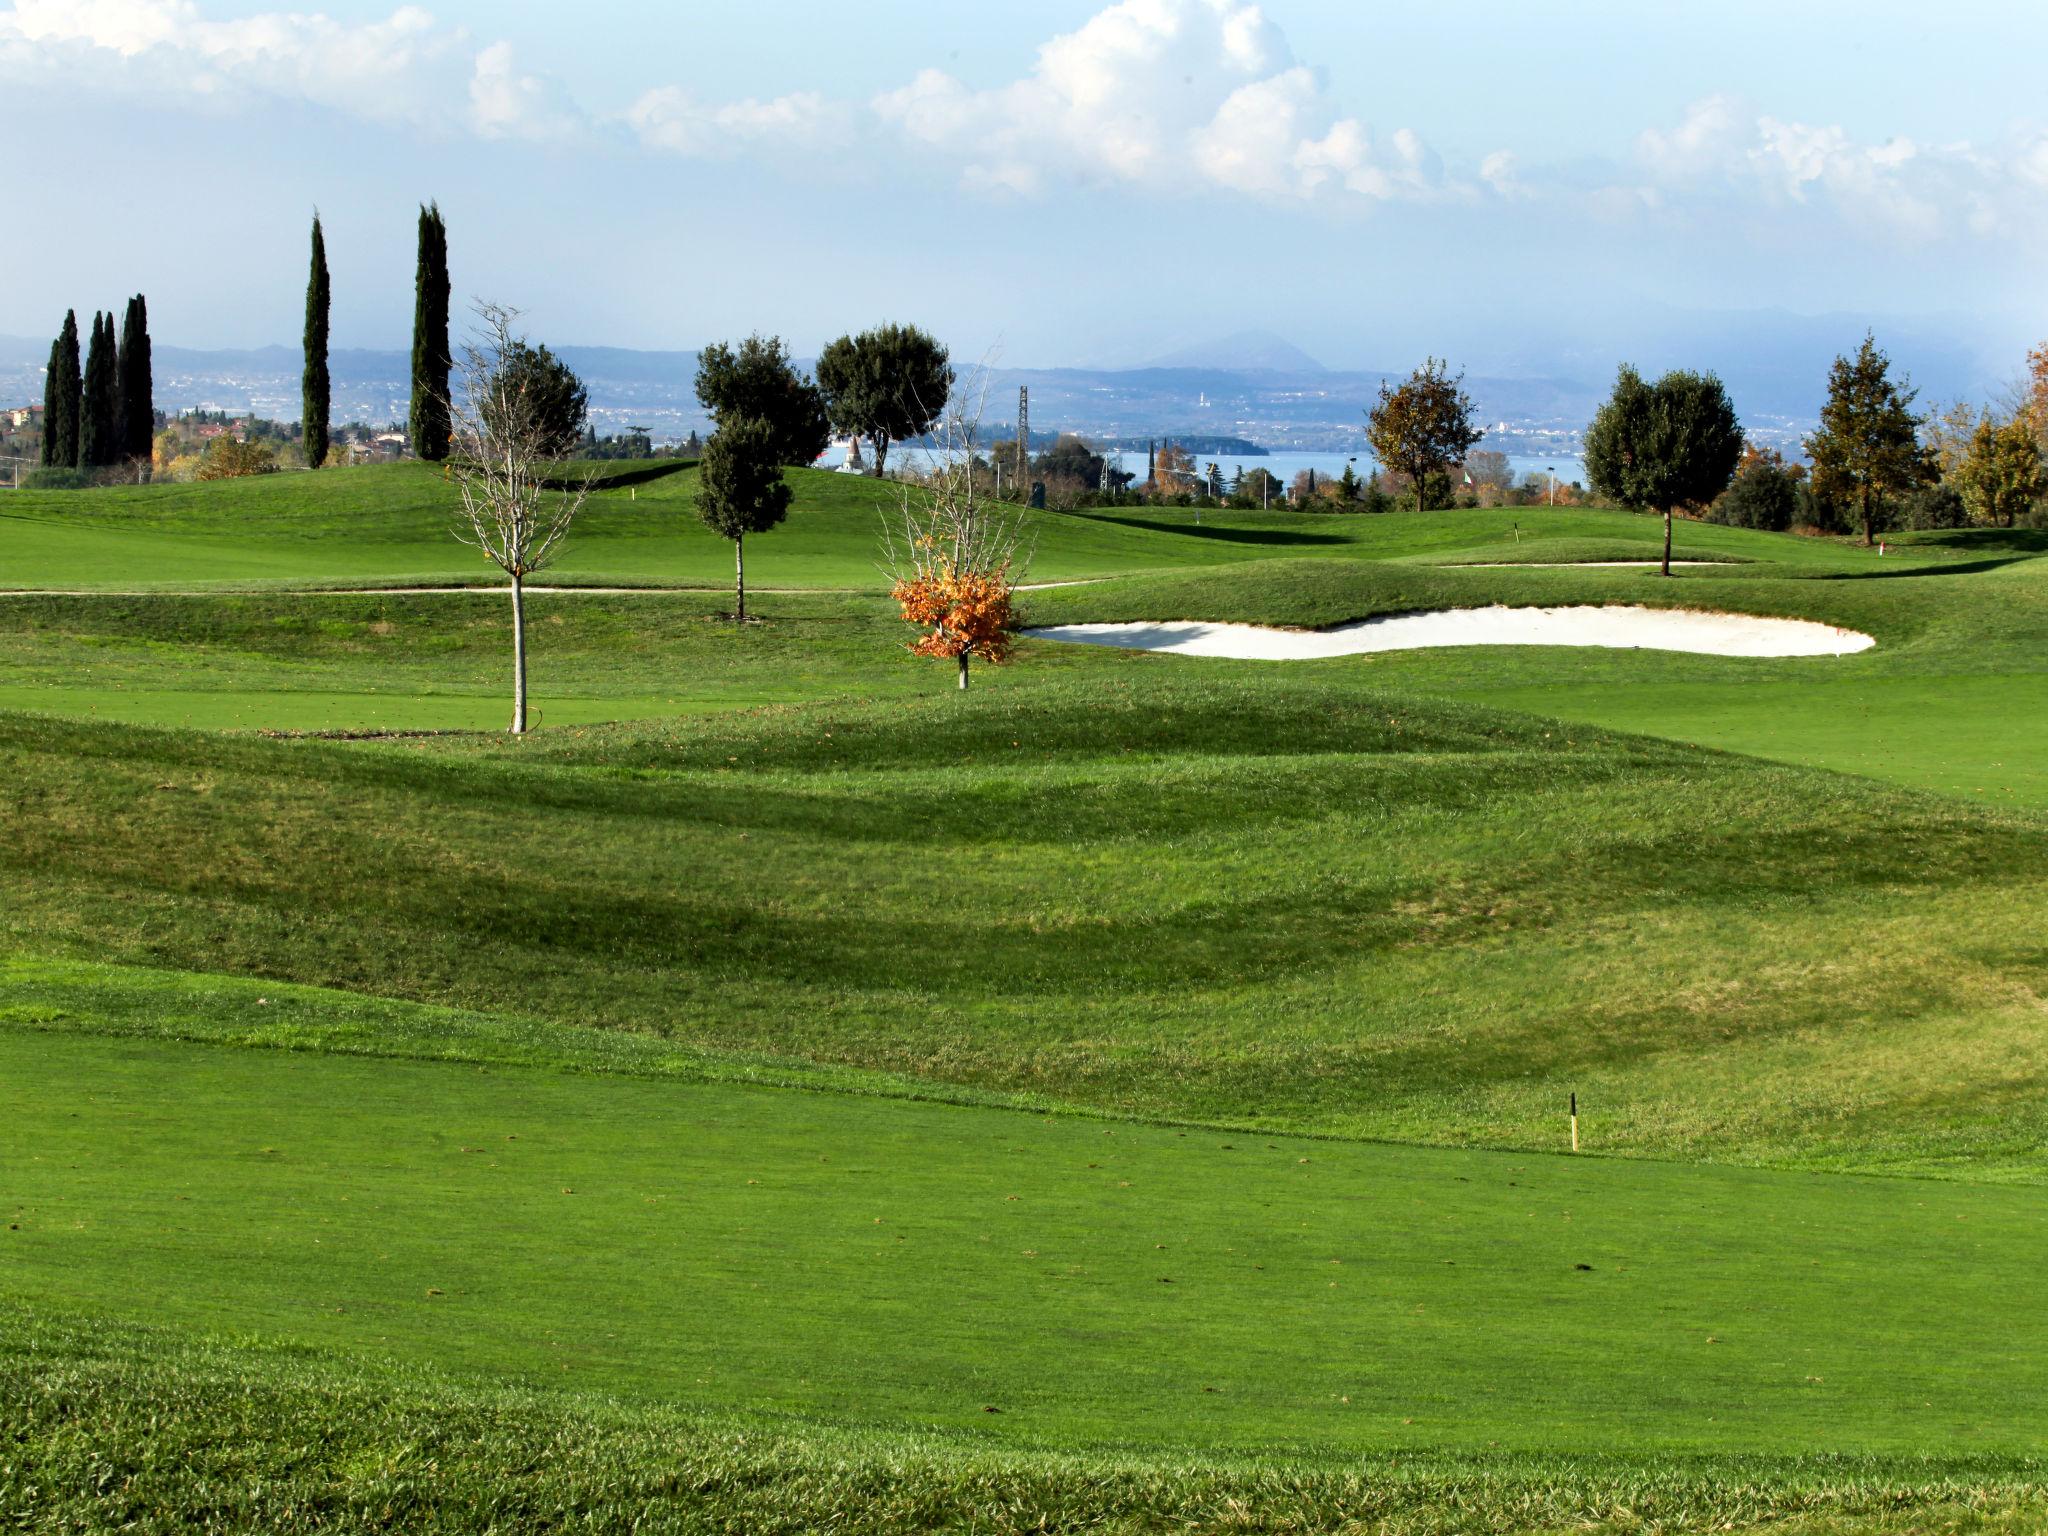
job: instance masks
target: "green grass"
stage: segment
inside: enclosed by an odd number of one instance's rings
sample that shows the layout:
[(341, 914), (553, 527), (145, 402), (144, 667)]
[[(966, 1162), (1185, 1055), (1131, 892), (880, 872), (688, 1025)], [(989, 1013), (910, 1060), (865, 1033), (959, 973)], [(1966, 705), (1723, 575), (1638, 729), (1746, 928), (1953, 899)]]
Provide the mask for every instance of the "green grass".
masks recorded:
[[(155, 590), (494, 582), (495, 572), (452, 538), (458, 508), (452, 486), (431, 466), (403, 464), (198, 484), (10, 494), (0, 502), (0, 589)], [(1568, 551), (1594, 540), (1608, 554), (1649, 558), (1661, 544), (1657, 520), (1597, 509), (1513, 509), (1377, 516), (1129, 508), (1037, 515), (1031, 524), (1032, 576), (1039, 580), (1086, 579), (1143, 570), (1230, 565), (1285, 556), (1355, 559), (1510, 559), (1553, 541)], [(731, 548), (697, 521), (693, 465), (614, 466), (578, 523), (551, 578), (568, 583), (724, 587), (731, 581)], [(786, 524), (749, 542), (749, 575), (761, 587), (874, 589), (882, 583), (875, 563), (882, 517), (897, 504), (894, 485), (816, 470), (791, 470), (796, 499)], [(1686, 531), (1688, 557), (1768, 559), (1821, 569), (1855, 567), (1870, 558), (1834, 544), (1700, 525)]]
[(1105, 1110), (1463, 1145), (1544, 1146), (1569, 1089), (1598, 1106), (1603, 1147), (1652, 1155), (2032, 1177), (2042, 1131), (2034, 995), (2013, 981), (2040, 974), (2036, 912), (2048, 829), (2037, 819), (1741, 759), (1331, 685), (1173, 678), (1158, 666), (1126, 681), (1074, 677), (953, 698), (767, 710), (653, 726), (561, 730), (516, 746), (488, 736), (349, 748), (0, 718), (0, 808), (19, 831), (0, 847), (0, 867), (20, 892), (0, 930), (20, 946), (310, 982), (1008, 1092), (1040, 1092)]
[[(1448, 650), (1287, 664), (1191, 660), (1030, 641), (959, 697), (945, 668), (910, 658), (876, 572), (877, 487), (804, 472), (790, 524), (748, 546), (763, 624), (723, 621), (730, 549), (695, 526), (690, 468), (639, 465), (597, 495), (558, 576), (571, 584), (703, 589), (535, 597), (536, 737), (505, 740), (505, 598), (306, 590), (470, 582), (443, 481), (416, 467), (0, 501), (0, 590), (0, 641), (0, 1424), (0, 1513), (25, 1529), (994, 1530), (2033, 1532), (2048, 1522), (2040, 1402), (2048, 815), (2048, 571), (2030, 534), (1926, 535), (1890, 552), (1690, 524), (1684, 575), (1526, 566), (1653, 555), (1657, 521), (1583, 509), (1339, 517), (1136, 509), (1040, 518), (1033, 576), (1090, 583), (1028, 594), (1035, 623), (1195, 617), (1310, 626), (1433, 606), (1631, 602), (1817, 618), (1877, 637), (1861, 656), (1768, 661), (1555, 649)], [(1560, 1156), (1575, 1092), (1587, 1152)]]
[(1383, 1536), (1765, 1530), (1802, 1536), (2018, 1536), (2038, 1530), (2045, 1504), (2039, 1457), (1658, 1456), (1411, 1452), (1338, 1458), (1259, 1457), (1216, 1446), (1181, 1455), (1024, 1450), (979, 1434), (852, 1428), (785, 1417), (715, 1417), (667, 1405), (470, 1380), (388, 1357), (369, 1364), (247, 1336), (230, 1345), (178, 1331), (0, 1313), (0, 1414), (33, 1455), (0, 1459), (0, 1499), (10, 1511), (52, 1529), (330, 1531), (626, 1530), (670, 1532), (1135, 1531), (1372, 1531)]
[(1794, 1453), (2017, 1455), (2041, 1449), (2027, 1410), (2048, 1391), (2048, 1309), (2030, 1305), (2048, 1221), (2032, 1191), (1805, 1175), (1249, 1137), (870, 1099), (0, 1031), (0, 1111), (34, 1152), (12, 1168), (5, 1237), (11, 1289), (32, 1307), (413, 1360), (459, 1374), (673, 1403), (952, 1431), (1039, 1449), (1189, 1450), (1211, 1443), (1330, 1456), (1397, 1450)]

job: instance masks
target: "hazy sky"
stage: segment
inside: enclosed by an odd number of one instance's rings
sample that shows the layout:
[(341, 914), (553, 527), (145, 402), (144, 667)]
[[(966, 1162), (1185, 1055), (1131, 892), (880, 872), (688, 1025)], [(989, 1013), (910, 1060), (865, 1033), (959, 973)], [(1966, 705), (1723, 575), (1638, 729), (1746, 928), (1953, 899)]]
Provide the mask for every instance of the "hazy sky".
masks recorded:
[(159, 340), (207, 347), (295, 341), (302, 303), (305, 221), (316, 203), (327, 221), (337, 346), (402, 346), (410, 325), (413, 219), (429, 196), (448, 214), (456, 291), (522, 305), (536, 333), (556, 341), (672, 348), (754, 328), (783, 332), (802, 350), (877, 318), (918, 319), (970, 354), (998, 345), (1007, 363), (1132, 362), (1210, 334), (1269, 328), (1336, 366), (1404, 365), (1425, 349), (1531, 371), (1588, 338), (1715, 334), (1698, 312), (1780, 309), (1946, 331), (1993, 356), (2048, 334), (2048, 5), (1724, 1), (1717, 4), (1164, 0), (938, 7), (927, 3), (354, 4), (294, 13), (236, 0), (0, 0), (0, 126), (12, 151), (0, 232), (0, 332), (49, 335), (63, 315), (146, 291)]

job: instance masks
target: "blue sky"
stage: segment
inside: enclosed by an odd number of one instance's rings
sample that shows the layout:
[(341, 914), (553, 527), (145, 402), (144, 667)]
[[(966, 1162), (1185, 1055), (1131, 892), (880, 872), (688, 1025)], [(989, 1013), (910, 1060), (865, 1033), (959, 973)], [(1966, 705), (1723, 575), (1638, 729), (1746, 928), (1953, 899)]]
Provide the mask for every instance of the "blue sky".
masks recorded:
[(62, 315), (146, 290), (159, 338), (192, 345), (250, 345), (297, 336), (306, 215), (320, 205), (334, 264), (337, 345), (402, 345), (409, 325), (412, 218), (427, 196), (448, 212), (457, 291), (521, 305), (538, 334), (561, 341), (674, 348), (760, 327), (804, 349), (881, 317), (922, 320), (972, 355), (995, 347), (1012, 364), (1131, 363), (1209, 335), (1266, 328), (1337, 366), (1397, 366), (1431, 349), (1486, 368), (1583, 373), (1619, 353), (1710, 367), (1729, 312), (1783, 311), (1969, 350), (1989, 367), (2048, 331), (2047, 6), (1812, 3), (1688, 5), (1175, 0), (941, 7), (901, 0), (844, 4), (327, 4), (294, 12), (248, 0), (0, 0), (0, 127), (16, 150), (0, 241), (0, 332), (42, 336)]

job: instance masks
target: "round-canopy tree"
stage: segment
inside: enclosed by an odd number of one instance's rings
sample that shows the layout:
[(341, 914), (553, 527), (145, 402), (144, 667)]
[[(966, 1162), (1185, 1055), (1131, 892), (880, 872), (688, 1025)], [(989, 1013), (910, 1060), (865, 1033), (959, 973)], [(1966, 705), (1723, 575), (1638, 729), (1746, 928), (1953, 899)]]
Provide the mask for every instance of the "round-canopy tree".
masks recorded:
[(587, 389), (577, 375), (544, 345), (534, 346), (521, 339), (509, 338), (495, 365), (499, 387), (484, 396), (480, 407), (488, 416), (502, 399), (518, 398), (518, 430), (532, 435), (531, 451), (544, 458), (567, 459), (582, 441), (588, 403)]
[(2024, 415), (2001, 423), (1988, 416), (1980, 422), (1971, 439), (1968, 451), (1953, 477), (1962, 500), (1979, 523), (2010, 529), (2048, 487), (2039, 445)]
[(1380, 464), (1408, 476), (1415, 488), (1417, 512), (1424, 510), (1429, 478), (1447, 474), (1485, 434), (1472, 425), (1473, 403), (1462, 387), (1463, 375), (1449, 376), (1447, 362), (1430, 357), (1402, 385), (1392, 388), (1382, 380), (1378, 403), (1368, 413), (1368, 441)]
[(775, 425), (759, 419), (738, 417), (727, 420), (706, 444), (700, 466), (696, 502), (700, 518), (709, 528), (735, 543), (736, 621), (745, 621), (744, 536), (768, 531), (785, 519), (792, 495), (782, 477), (777, 451), (781, 438)]
[(735, 348), (721, 341), (702, 350), (694, 385), (697, 397), (721, 427), (738, 419), (765, 422), (774, 432), (774, 461), (779, 464), (810, 465), (826, 450), (830, 431), (824, 391), (794, 367), (783, 339), (752, 334)]
[(886, 324), (853, 336), (844, 336), (828, 345), (818, 360), (817, 378), (825, 393), (831, 424), (840, 431), (867, 438), (872, 448), (873, 475), (881, 476), (889, 443), (922, 436), (939, 421), (951, 393), (954, 377), (947, 349), (931, 335), (914, 326)]
[(1651, 385), (1630, 365), (1621, 366), (1614, 392), (1588, 429), (1585, 460), (1593, 488), (1626, 509), (1661, 511), (1665, 523), (1661, 574), (1669, 577), (1674, 509), (1706, 507), (1727, 488), (1744, 450), (1743, 432), (1722, 383), (1713, 375), (1673, 370)]

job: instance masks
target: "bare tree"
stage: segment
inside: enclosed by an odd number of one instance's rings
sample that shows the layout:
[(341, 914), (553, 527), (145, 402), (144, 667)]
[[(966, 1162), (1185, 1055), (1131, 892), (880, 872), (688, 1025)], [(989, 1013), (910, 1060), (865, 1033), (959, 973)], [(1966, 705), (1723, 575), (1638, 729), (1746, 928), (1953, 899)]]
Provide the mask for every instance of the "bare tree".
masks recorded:
[(478, 333), (463, 349), (461, 398), (448, 401), (453, 443), (448, 468), (459, 489), (463, 520), (454, 533), (510, 577), (514, 644), (514, 705), (510, 733), (523, 734), (528, 727), (524, 583), (551, 562), (590, 492), (591, 478), (568, 479), (557, 432), (529, 391), (527, 372), (514, 365), (526, 351), (526, 341), (513, 330), (519, 311), (481, 300), (476, 305)]
[(970, 658), (977, 654), (996, 664), (1007, 659), (1019, 618), (1013, 603), (1015, 585), (1030, 557), (1025, 538), (1029, 513), (992, 497), (976, 473), (976, 441), (989, 387), (985, 365), (951, 394), (942, 414), (932, 473), (918, 484), (903, 483), (894, 515), (883, 517), (884, 569), (905, 620), (926, 631), (911, 647), (916, 654), (957, 659), (959, 688), (968, 688)]

